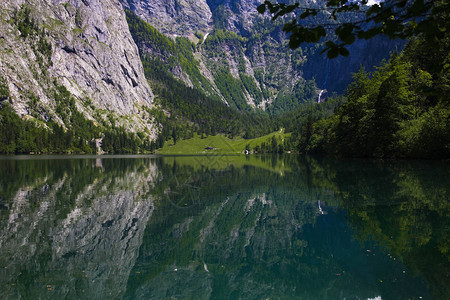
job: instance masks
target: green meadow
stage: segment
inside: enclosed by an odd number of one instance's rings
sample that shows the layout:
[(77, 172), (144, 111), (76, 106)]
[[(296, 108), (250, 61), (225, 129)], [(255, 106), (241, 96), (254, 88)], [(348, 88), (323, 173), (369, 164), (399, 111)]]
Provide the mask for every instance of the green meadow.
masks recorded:
[(279, 143), (282, 142), (292, 134), (290, 133), (284, 133), (283, 129), (264, 136), (252, 139), (244, 139), (240, 137), (230, 139), (223, 135), (208, 136), (203, 138), (196, 134), (192, 139), (179, 140), (175, 145), (171, 139), (165, 143), (165, 146), (157, 151), (158, 154), (169, 155), (198, 155), (202, 154), (213, 155), (237, 155), (245, 153), (246, 145), (249, 145), (251, 149), (263, 143), (270, 144), (272, 137), (275, 136)]

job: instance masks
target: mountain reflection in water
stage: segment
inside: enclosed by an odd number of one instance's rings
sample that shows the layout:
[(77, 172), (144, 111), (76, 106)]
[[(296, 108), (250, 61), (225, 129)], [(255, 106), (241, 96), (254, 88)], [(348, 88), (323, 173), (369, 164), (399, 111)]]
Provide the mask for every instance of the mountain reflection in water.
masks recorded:
[(448, 164), (440, 162), (407, 162), (385, 163), (361, 160), (340, 160), (288, 155), (274, 157), (214, 156), (204, 157), (128, 157), (114, 156), (92, 157), (1, 157), (0, 165), (0, 299), (8, 299), (262, 299), (449, 299), (449, 182)]

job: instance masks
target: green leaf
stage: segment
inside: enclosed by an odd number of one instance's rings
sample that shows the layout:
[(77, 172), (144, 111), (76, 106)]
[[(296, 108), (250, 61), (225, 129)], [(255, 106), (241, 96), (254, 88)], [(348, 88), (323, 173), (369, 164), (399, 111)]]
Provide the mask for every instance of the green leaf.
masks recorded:
[(423, 0), (415, 0), (412, 6), (408, 8), (408, 12), (414, 16), (418, 16), (422, 14), (425, 8), (425, 5)]
[(330, 41), (328, 41), (324, 44), (328, 47), (326, 48), (334, 48), (338, 46), (334, 43), (335, 42)]
[(340, 47), (339, 50), (339, 54), (345, 57), (349, 56), (350, 52), (344, 47)]
[(328, 49), (327, 56), (330, 59), (336, 58), (339, 54), (340, 52), (338, 47), (334, 47), (329, 50)]
[(356, 38), (355, 39), (355, 34), (352, 33), (348, 35), (343, 39), (341, 39), (345, 44), (349, 45), (353, 43), (354, 43), (354, 42)]
[(266, 10), (266, 5), (264, 4), (262, 4), (257, 7), (257, 11), (261, 14), (264, 14)]
[(296, 9), (299, 5), (297, 2), (296, 4), (287, 6), (285, 10), (284, 9), (285, 14), (286, 14), (290, 13)]
[(309, 16), (310, 14), (311, 16), (311, 13), (309, 9), (306, 10), (306, 11), (302, 13), (299, 17), (302, 19), (303, 19)]
[(324, 27), (323, 26), (319, 26), (315, 29), (317, 29), (317, 32), (320, 37), (325, 37), (326, 35), (326, 31)]

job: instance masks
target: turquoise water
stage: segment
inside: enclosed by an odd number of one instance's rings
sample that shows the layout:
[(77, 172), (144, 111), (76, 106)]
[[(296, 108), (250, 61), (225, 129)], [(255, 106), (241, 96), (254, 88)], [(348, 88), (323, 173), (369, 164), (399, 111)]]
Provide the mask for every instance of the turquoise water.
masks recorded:
[(448, 162), (388, 162), (289, 156), (265, 157), (222, 156), (210, 157), (100, 156), (20, 156), (8, 157), (0, 157), (0, 299), (384, 299), (450, 299), (449, 251), (450, 221), (450, 170)]

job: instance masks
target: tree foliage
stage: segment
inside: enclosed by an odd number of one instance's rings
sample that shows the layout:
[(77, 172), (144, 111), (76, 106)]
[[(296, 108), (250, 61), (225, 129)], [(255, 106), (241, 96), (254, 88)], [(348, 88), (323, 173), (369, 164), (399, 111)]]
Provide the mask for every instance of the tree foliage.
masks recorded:
[[(368, 6), (368, 0), (349, 1), (345, 0), (327, 0), (324, 6), (308, 7), (303, 7), (298, 3), (292, 4), (265, 2), (258, 7), (258, 12), (262, 14), (269, 10), (273, 20), (294, 13), (296, 14), (292, 21), (285, 23), (283, 30), (291, 35), (289, 44), (291, 48), (297, 48), (303, 43), (316, 43), (325, 38), (325, 48), (322, 53), (326, 52), (329, 58), (334, 58), (340, 55), (348, 56), (349, 52), (345, 47), (352, 44), (358, 39), (369, 39), (379, 35), (384, 35), (392, 39), (404, 39), (420, 35), (430, 41), (440, 41), (450, 29), (450, 5), (448, 1), (442, 0), (398, 0), (384, 1)], [(311, 22), (311, 17), (316, 17), (322, 16), (319, 22)]]
[(414, 40), (409, 43), (403, 53), (392, 56), (390, 60), (371, 75), (362, 70), (355, 75), (354, 81), (347, 90), (346, 101), (332, 117), (320, 118), (301, 127), (302, 136), (299, 142), (300, 152), (327, 153), (348, 156), (373, 157), (411, 157), (446, 158), (450, 156), (450, 105), (448, 97), (450, 82), (448, 76), (449, 37), (445, 37), (439, 44), (429, 43), (424, 39)]
[(10, 95), (10, 92), (6, 81), (3, 76), (2, 77), (0, 73), (0, 103), (3, 101), (8, 99)]
[[(56, 116), (52, 116), (44, 123), (40, 117), (24, 119), (18, 116), (8, 101), (1, 102), (0, 107), (0, 153), (13, 154), (42, 153), (97, 153), (96, 139), (102, 139), (102, 151), (109, 153), (135, 153), (152, 151), (156, 149), (156, 142), (152, 142), (141, 133), (128, 132), (122, 127), (116, 126), (112, 116), (111, 123), (97, 124), (87, 118), (79, 111), (71, 94), (64, 86), (56, 85), (53, 91), (53, 98), (56, 104)], [(39, 99), (31, 94), (30, 102), (38, 103)], [(63, 121), (64, 126), (60, 124), (57, 118)]]

